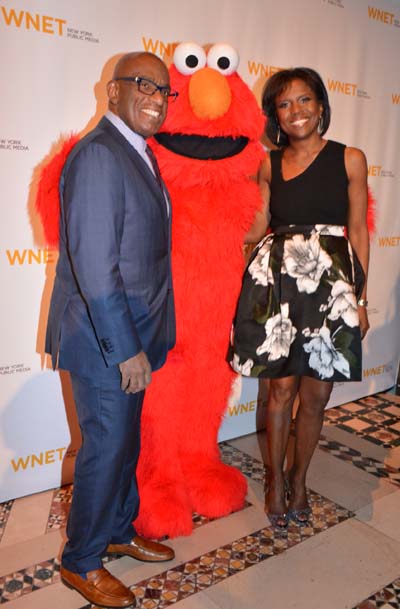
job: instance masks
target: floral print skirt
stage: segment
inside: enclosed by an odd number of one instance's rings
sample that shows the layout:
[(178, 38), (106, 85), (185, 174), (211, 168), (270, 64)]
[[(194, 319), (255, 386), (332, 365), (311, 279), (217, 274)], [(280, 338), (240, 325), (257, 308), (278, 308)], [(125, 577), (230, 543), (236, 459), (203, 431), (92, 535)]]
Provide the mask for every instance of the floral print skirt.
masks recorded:
[(263, 239), (254, 250), (245, 273), (232, 331), (229, 359), (234, 370), (246, 376), (276, 378), (293, 375), (300, 376), (304, 375), (327, 381), (361, 381), (361, 340), (357, 307), (357, 299), (361, 293), (364, 281), (364, 273), (345, 235), (344, 226), (328, 225), (296, 226), (281, 226)]

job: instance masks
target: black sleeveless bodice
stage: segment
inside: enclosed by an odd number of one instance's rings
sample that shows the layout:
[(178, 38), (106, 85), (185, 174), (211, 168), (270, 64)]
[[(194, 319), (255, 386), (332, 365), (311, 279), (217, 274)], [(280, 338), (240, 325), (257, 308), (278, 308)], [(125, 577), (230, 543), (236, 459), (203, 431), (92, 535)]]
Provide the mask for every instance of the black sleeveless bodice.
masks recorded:
[(345, 146), (337, 142), (329, 140), (314, 160), (301, 174), (289, 180), (283, 180), (281, 166), (282, 150), (275, 150), (270, 152), (272, 178), (271, 183), (271, 195), (270, 204), (271, 220), (270, 224), (271, 228), (288, 224), (305, 225), (324, 224), (347, 225), (348, 199), (348, 180), (345, 168), (344, 156)]

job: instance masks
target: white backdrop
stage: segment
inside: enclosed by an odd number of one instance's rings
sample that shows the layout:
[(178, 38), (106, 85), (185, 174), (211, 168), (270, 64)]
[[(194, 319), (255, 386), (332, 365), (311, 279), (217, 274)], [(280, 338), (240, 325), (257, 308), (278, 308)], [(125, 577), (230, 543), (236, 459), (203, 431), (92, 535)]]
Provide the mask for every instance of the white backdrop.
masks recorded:
[[(215, 0), (154, 0), (143, 4), (129, 0), (14, 0), (0, 0), (0, 41), (2, 89), (2, 110), (0, 118), (0, 176), (2, 187), (2, 221), (0, 227), (1, 319), (0, 390), (0, 501), (52, 487), (69, 480), (79, 439), (67, 377), (51, 372), (43, 352), (44, 332), (56, 255), (44, 248), (40, 225), (33, 206), (36, 179), (41, 166), (56, 149), (60, 133), (83, 132), (94, 126), (105, 109), (104, 87), (115, 55), (128, 51), (144, 49), (158, 53), (170, 62), (173, 43), (192, 40), (200, 44), (226, 42), (238, 48), (241, 58), (239, 72), (259, 99), (266, 77), (280, 67), (303, 65), (313, 67), (321, 73), (329, 90), (333, 114), (329, 137), (363, 149), (369, 161), (370, 185), (378, 202), (377, 233), (372, 244), (369, 292), (371, 330), (364, 346), (364, 382), (335, 386), (330, 407), (393, 386), (395, 379), (400, 345), (399, 268), (400, 236), (400, 159), (397, 151), (400, 131), (400, 5), (398, 0)], [(247, 433), (255, 429), (256, 415), (263, 416), (257, 381), (247, 380), (237, 386), (220, 433), (222, 439)]]

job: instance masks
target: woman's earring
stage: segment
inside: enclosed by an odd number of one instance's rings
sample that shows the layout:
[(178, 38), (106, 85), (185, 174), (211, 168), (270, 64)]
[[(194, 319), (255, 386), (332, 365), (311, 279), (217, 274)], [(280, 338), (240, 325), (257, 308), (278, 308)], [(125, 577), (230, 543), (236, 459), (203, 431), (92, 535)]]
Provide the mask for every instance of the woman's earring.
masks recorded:
[(319, 119), (317, 130), (318, 134), (321, 135), (323, 130), (323, 119), (322, 114)]
[(280, 144), (281, 132), (279, 124), (277, 127), (277, 135), (276, 140), (278, 145)]

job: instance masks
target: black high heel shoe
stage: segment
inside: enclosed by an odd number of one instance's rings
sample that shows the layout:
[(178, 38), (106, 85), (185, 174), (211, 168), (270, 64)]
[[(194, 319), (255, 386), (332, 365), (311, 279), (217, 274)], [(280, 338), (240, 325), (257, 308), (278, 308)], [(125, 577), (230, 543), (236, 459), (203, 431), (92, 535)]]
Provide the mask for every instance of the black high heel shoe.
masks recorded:
[(310, 524), (312, 513), (311, 506), (306, 506), (308, 507), (297, 509), (288, 509), (288, 518), (293, 521), (300, 526), (306, 526)]
[[(312, 509), (308, 504), (306, 507), (297, 509), (292, 508), (288, 508), (288, 519), (293, 521), (299, 526), (307, 526), (310, 522), (312, 515)], [(285, 479), (285, 485), (287, 501), (289, 501), (291, 490), (289, 479)]]
[[(273, 528), (278, 531), (282, 531), (286, 530), (289, 524), (289, 515), (288, 511), (286, 511), (281, 513), (277, 513), (271, 512), (267, 510), (266, 514)], [(285, 479), (284, 484), (284, 495), (286, 500), (287, 492), (287, 482)]]
[(272, 513), (268, 511), (267, 512), (267, 516), (271, 524), (271, 525), (274, 529), (282, 531), (287, 529), (289, 522), (289, 514), (288, 512), (277, 514), (279, 513)]
[[(310, 522), (312, 514), (312, 511), (309, 505), (306, 505), (306, 507), (297, 509), (293, 508), (288, 508), (287, 516), (289, 520), (293, 520), (294, 523), (301, 527), (307, 526)], [(288, 478), (285, 478), (286, 499), (288, 502), (292, 491), (290, 487), (290, 483)]]

